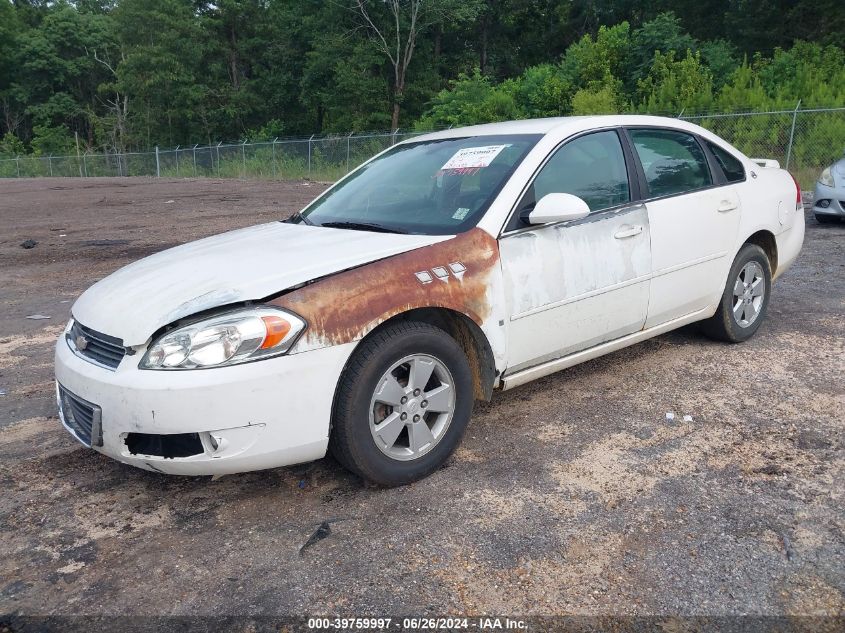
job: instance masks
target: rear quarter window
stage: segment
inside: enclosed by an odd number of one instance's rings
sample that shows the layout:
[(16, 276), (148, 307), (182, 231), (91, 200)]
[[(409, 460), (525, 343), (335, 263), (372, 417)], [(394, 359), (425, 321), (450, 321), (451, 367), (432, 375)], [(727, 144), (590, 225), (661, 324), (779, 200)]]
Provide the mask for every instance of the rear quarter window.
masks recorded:
[(726, 178), (729, 183), (743, 181), (746, 177), (744, 167), (741, 161), (734, 156), (729, 152), (714, 144), (707, 142), (708, 147), (716, 159)]

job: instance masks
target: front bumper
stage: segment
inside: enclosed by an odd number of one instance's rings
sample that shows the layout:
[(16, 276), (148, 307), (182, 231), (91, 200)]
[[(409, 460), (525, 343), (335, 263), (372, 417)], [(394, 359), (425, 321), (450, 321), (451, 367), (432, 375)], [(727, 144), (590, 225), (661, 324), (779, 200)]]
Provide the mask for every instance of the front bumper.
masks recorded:
[[(56, 345), (55, 370), (57, 383), (78, 398), (99, 408), (99, 435), (91, 448), (122, 462), (149, 470), (180, 475), (217, 475), (271, 468), (309, 461), (323, 457), (327, 448), (333, 399), (337, 382), (355, 343), (341, 345), (221, 368), (178, 371), (140, 370), (136, 367), (143, 353), (125, 357), (114, 372), (89, 362), (72, 353), (63, 334)], [(188, 457), (166, 457), (131, 453), (125, 441), (130, 433), (164, 435), (197, 433), (202, 438), (202, 452)], [(65, 418), (60, 411), (65, 427), (85, 444)]]
[(830, 187), (817, 182), (815, 186), (812, 210), (814, 214), (838, 216), (845, 216), (845, 186), (842, 182), (835, 181), (836, 187)]

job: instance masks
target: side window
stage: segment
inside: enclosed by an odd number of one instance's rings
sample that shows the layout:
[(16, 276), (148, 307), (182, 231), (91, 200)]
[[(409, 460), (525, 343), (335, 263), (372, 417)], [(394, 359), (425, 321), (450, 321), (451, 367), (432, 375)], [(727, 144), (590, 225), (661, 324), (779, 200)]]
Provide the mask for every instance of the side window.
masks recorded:
[(671, 130), (649, 129), (632, 129), (630, 133), (636, 151), (642, 164), (646, 179), (650, 197), (664, 196), (693, 191), (711, 185), (712, 181), (705, 155), (694, 136), (685, 133)]
[(744, 166), (737, 158), (727, 151), (718, 146), (711, 143), (707, 142), (708, 147), (713, 154), (720, 166), (728, 182), (730, 183), (743, 181), (746, 178)]
[(524, 200), (520, 207), (537, 201), (549, 193), (567, 193), (575, 195), (585, 200), (591, 211), (597, 211), (619, 205), (630, 200), (629, 186), (625, 161), (619, 137), (615, 131), (603, 131), (580, 137), (560, 147), (537, 175), (525, 197), (533, 196), (533, 200)]

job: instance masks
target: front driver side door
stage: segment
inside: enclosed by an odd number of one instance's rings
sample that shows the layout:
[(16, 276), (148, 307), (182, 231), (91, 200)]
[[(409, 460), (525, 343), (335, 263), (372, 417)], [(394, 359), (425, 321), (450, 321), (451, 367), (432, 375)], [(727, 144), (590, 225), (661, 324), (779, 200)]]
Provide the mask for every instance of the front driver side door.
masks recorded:
[[(626, 155), (617, 130), (605, 130), (587, 134), (566, 142), (554, 151), (532, 181), (500, 239), (500, 252), (509, 318), (508, 371), (512, 372), (558, 358), (640, 330), (647, 315), (651, 264), (648, 214), (630, 183), (635, 182), (632, 156)], [(584, 199), (590, 208), (591, 214), (582, 220), (528, 227), (519, 217), (538, 200), (548, 193), (569, 193)]]

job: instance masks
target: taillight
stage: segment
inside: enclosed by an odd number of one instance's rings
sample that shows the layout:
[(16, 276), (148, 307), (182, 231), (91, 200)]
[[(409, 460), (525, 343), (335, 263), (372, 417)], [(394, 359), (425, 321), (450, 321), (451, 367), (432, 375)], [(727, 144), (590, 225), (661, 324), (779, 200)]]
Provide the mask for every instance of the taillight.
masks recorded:
[(796, 188), (796, 207), (803, 207), (802, 192), (799, 184), (794, 175), (790, 174), (791, 178), (792, 178)]

